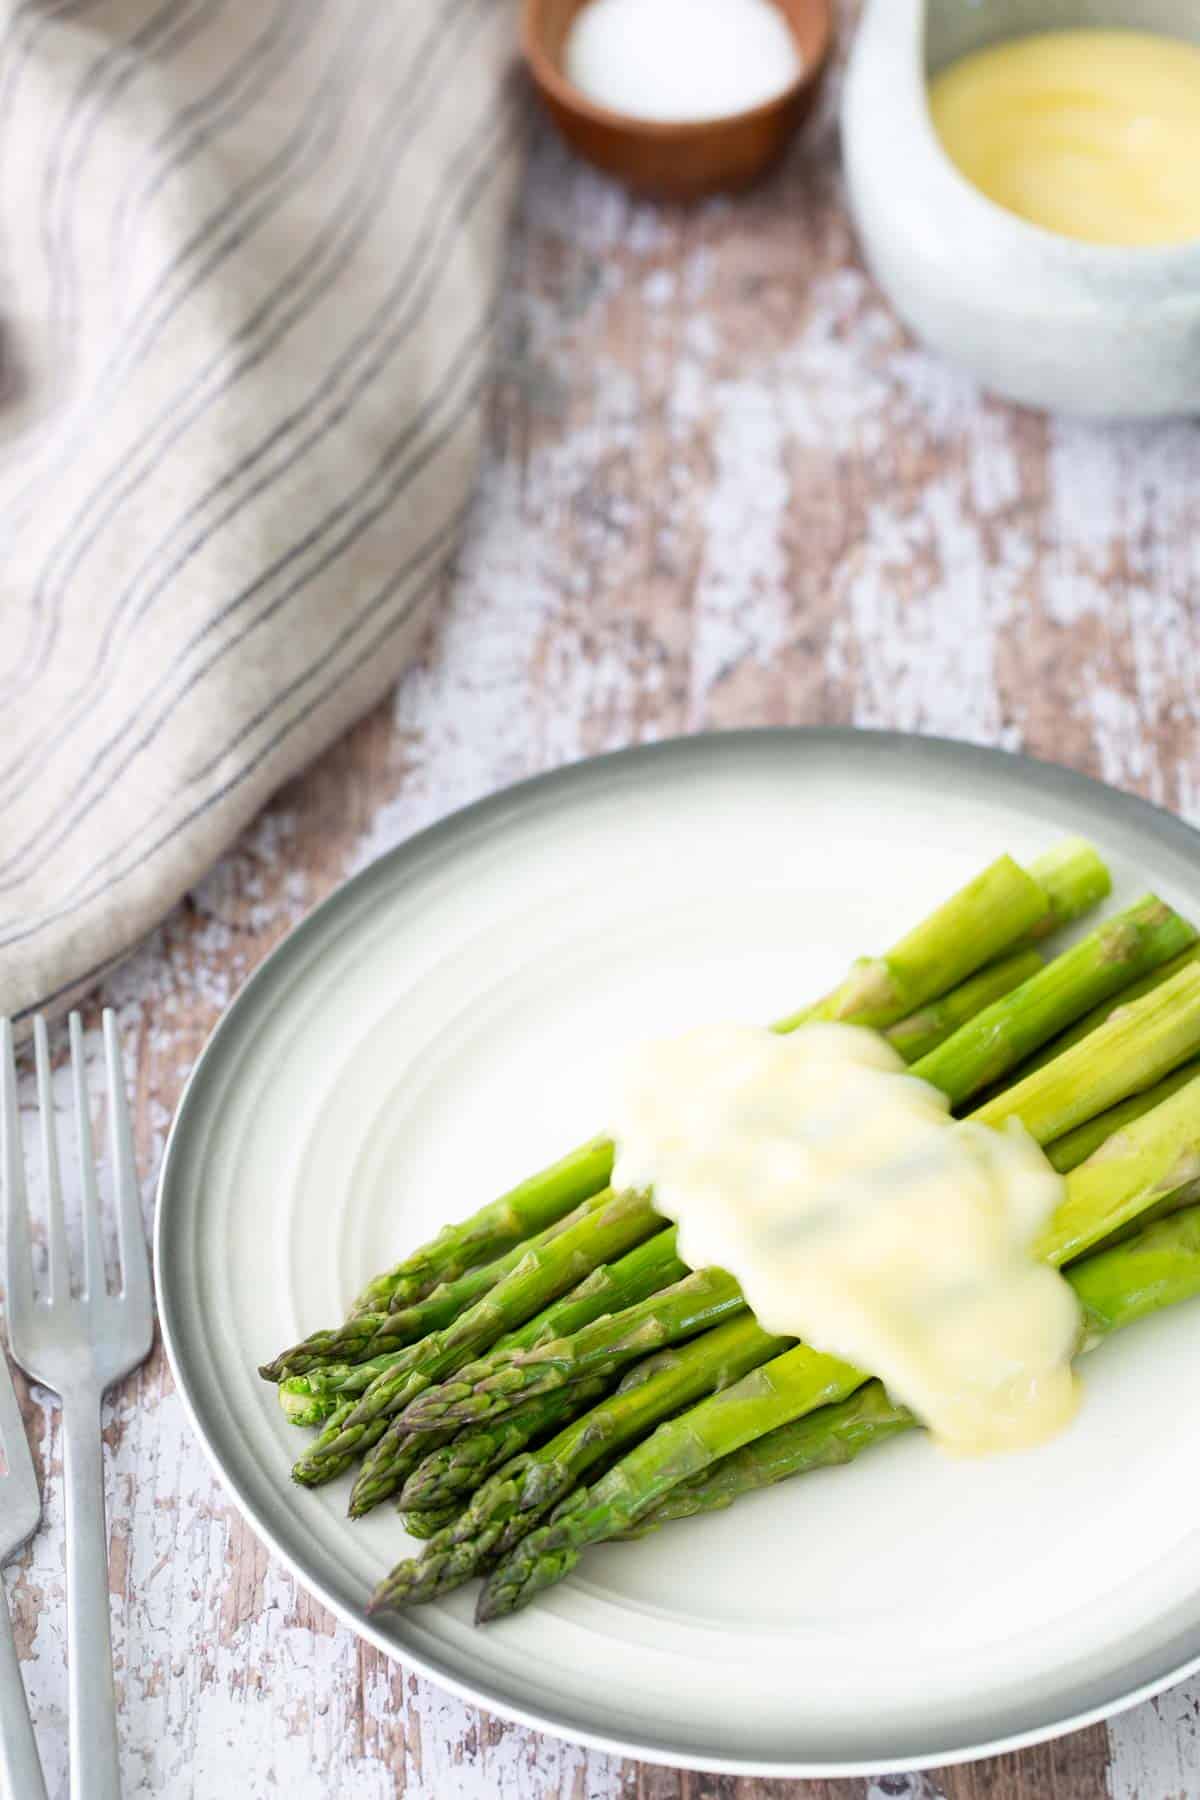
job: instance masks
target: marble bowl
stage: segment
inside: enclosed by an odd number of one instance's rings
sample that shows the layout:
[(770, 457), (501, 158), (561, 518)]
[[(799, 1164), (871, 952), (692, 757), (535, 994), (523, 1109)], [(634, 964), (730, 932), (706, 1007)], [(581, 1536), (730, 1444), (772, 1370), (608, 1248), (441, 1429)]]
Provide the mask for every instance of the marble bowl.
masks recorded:
[(1191, 0), (869, 0), (848, 66), (841, 122), (849, 203), (869, 266), (901, 317), (921, 339), (973, 372), (985, 387), (1024, 405), (1082, 415), (1149, 418), (1200, 413), (1200, 241), (1160, 248), (1117, 248), (1077, 242), (1026, 222), (991, 202), (955, 169), (936, 137), (927, 100), (928, 76), (952, 60), (999, 39), (1029, 32), (1083, 25), (1134, 28), (1200, 41), (1200, 8)]

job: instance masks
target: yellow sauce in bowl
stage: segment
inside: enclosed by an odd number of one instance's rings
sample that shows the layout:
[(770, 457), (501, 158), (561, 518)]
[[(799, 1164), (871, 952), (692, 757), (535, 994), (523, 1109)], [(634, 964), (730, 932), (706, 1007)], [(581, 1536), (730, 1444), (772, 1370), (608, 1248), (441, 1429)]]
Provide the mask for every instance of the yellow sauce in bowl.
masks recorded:
[(928, 93), (934, 125), (946, 153), (965, 176), (991, 200), (1028, 221), (1069, 238), (1117, 246), (1171, 245), (1200, 238), (1200, 46), (1160, 35), (1133, 31), (1081, 29), (1014, 38), (968, 55), (933, 76)]

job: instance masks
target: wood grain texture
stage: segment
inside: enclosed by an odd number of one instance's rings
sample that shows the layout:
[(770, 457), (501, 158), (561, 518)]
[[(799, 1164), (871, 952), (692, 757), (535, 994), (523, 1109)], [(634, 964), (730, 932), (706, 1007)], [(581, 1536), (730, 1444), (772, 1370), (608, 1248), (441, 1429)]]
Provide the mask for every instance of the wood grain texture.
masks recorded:
[[(244, 841), (104, 989), (127, 1031), (147, 1200), (176, 1098), (204, 1038), (247, 974), (295, 920), (362, 862), (448, 810), (512, 779), (600, 750), (683, 731), (769, 722), (883, 724), (1032, 749), (1200, 817), (1200, 622), (1191, 601), (1200, 563), (1200, 436), (1190, 425), (1111, 429), (1044, 420), (999, 406), (905, 338), (856, 260), (842, 205), (829, 109), (777, 178), (754, 196), (684, 214), (636, 206), (539, 138), (516, 235), (489, 447), (471, 527), (424, 660), (393, 698), (270, 807)], [(160, 1353), (111, 1404), (108, 1426), (114, 1620), (128, 1794), (195, 1800), (282, 1794), (301, 1800), (794, 1800), (1164, 1800), (1200, 1792), (1199, 1687), (1048, 1748), (927, 1776), (810, 1785), (726, 1780), (622, 1763), (488, 1719), (365, 1648), (304, 1596), (237, 1520), (191, 1437)], [(8, 1581), (53, 1794), (66, 1793), (58, 1420), (34, 1395), (28, 1409), (48, 1490), (47, 1525)]]

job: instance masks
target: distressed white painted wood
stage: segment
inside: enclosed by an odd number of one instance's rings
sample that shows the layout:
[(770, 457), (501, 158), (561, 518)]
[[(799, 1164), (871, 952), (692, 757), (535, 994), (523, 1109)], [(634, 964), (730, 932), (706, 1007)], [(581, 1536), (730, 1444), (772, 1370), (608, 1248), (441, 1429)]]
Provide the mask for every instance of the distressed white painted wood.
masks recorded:
[[(1034, 749), (1200, 816), (1200, 620), (1200, 435), (1189, 426), (1119, 430), (1051, 423), (995, 405), (904, 338), (854, 258), (839, 200), (833, 129), (826, 115), (775, 182), (744, 201), (677, 215), (634, 205), (539, 140), (516, 239), (489, 449), (471, 527), (425, 660), (387, 705), (278, 799), (232, 854), (104, 989), (128, 1036), (148, 1200), (170, 1113), (201, 1042), (247, 973), (291, 923), (355, 866), (451, 808), (518, 776), (602, 749), (684, 730), (776, 721), (890, 724)], [(358, 1645), (271, 1564), (225, 1502), (185, 1425), (160, 1355), (117, 1398), (108, 1419), (114, 1625), (128, 1792), (176, 1800), (286, 1794), (290, 1800), (550, 1800), (781, 1800), (791, 1784), (725, 1782), (627, 1765), (490, 1721)], [(1199, 1686), (1060, 1744), (973, 1770), (811, 1787), (832, 1800), (959, 1800), (1058, 1793), (1065, 1800), (1161, 1800), (1200, 1793)], [(47, 1524), (9, 1584), (53, 1793), (66, 1791), (58, 1422), (35, 1397), (29, 1412), (47, 1485)]]

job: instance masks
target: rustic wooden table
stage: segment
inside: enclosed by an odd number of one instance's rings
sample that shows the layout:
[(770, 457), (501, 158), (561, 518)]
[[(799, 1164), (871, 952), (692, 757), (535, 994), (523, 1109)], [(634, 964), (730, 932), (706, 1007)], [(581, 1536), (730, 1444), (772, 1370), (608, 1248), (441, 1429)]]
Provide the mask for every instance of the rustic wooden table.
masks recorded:
[[(381, 708), (276, 801), (221, 866), (105, 988), (136, 1050), (139, 1138), (148, 1191), (179, 1090), (206, 1035), (249, 971), (292, 923), (356, 867), (433, 818), (514, 778), (615, 746), (674, 733), (769, 722), (882, 724), (1024, 748), (1069, 763), (1192, 815), (1200, 814), (1200, 626), (1190, 600), (1200, 565), (1200, 433), (1189, 424), (1123, 430), (1052, 421), (997, 405), (907, 339), (858, 263), (842, 209), (834, 128), (827, 113), (778, 178), (750, 199), (683, 214), (636, 206), (538, 140), (517, 232), (489, 444), (473, 521), (424, 661)], [(718, 1780), (594, 1755), (483, 1716), (367, 1649), (304, 1596), (240, 1523), (188, 1431), (160, 1353), (112, 1404), (108, 1428), (113, 1605), (128, 1793), (192, 1800), (288, 1795), (288, 1800), (550, 1800), (759, 1800), (1038, 1796), (1156, 1800), (1200, 1793), (1199, 1685), (1052, 1746), (930, 1776), (810, 1784)], [(47, 1522), (10, 1589), (54, 1794), (65, 1792), (62, 1515), (52, 1480)], [(57, 1416), (29, 1404), (43, 1469), (58, 1466)]]

